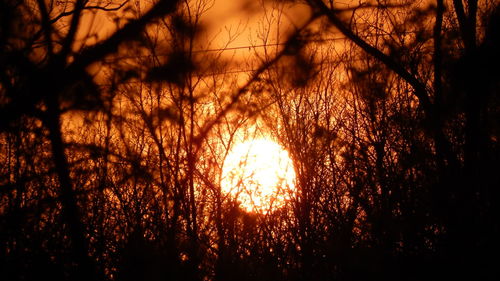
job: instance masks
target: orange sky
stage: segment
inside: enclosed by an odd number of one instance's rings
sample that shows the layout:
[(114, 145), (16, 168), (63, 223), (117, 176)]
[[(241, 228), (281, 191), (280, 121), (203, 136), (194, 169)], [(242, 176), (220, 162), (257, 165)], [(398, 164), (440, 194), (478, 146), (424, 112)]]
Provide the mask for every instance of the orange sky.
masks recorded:
[[(257, 40), (257, 32), (262, 29), (264, 21), (265, 11), (270, 15), (272, 1), (266, 1), (266, 10), (261, 1), (241, 0), (232, 1), (222, 0), (214, 0), (213, 7), (202, 16), (202, 21), (205, 26), (206, 31), (202, 38), (202, 42), (213, 41), (213, 45), (208, 48), (219, 48), (225, 46), (228, 40), (228, 33), (239, 34), (236, 39), (231, 42), (228, 47), (237, 47), (250, 45)], [(125, 18), (132, 16), (127, 7), (139, 8), (143, 14), (147, 9), (149, 1), (132, 1), (121, 9), (121, 12), (107, 12), (101, 11), (87, 12), (83, 18), (78, 35), (81, 40), (90, 34), (94, 34), (98, 35), (87, 40), (85, 44), (92, 44), (97, 39), (98, 41), (103, 39), (110, 35), (116, 28), (116, 24), (112, 21), (115, 17), (120, 18), (122, 24), (126, 22)], [(284, 36), (292, 25), (298, 26), (306, 20), (309, 14), (307, 6), (302, 4), (288, 4), (281, 17), (280, 29), (282, 34), (282, 41), (286, 40)], [(59, 5), (55, 8), (59, 11), (65, 8), (67, 12), (71, 7), (69, 6)], [(111, 2), (118, 4), (113, 4), (107, 7), (115, 7), (121, 2)], [(272, 30), (277, 30), (275, 25)], [(140, 6), (136, 6), (139, 2)], [(100, 1), (104, 3), (107, 1)]]

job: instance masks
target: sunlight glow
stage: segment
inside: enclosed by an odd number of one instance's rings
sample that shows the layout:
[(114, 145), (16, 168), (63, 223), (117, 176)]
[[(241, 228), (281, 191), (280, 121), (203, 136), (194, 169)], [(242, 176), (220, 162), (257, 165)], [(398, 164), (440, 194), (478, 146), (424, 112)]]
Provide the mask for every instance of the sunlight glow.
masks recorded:
[(261, 138), (244, 142), (237, 145), (230, 151), (224, 163), (222, 174), (221, 184), (222, 192), (230, 195), (232, 199), (239, 201), (242, 208), (248, 212), (255, 212), (264, 213), (276, 210), (282, 207), (292, 198), (295, 188), (295, 173), (292, 161), (289, 156), (287, 151), (275, 142), (266, 138)]

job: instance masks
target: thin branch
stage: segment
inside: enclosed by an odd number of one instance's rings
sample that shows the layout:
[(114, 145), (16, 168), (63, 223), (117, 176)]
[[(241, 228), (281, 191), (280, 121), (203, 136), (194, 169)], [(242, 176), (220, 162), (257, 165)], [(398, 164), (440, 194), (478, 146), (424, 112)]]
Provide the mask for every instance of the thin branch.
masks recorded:
[(42, 29), (47, 43), (47, 52), (51, 56), (53, 52), (53, 48), (51, 35), (52, 29), (52, 23), (49, 19), (49, 14), (47, 10), (47, 8), (45, 4), (45, 1), (39, 0), (37, 2), (41, 15)]
[(307, 27), (317, 18), (313, 15), (309, 20), (292, 35), (283, 49), (272, 59), (262, 64), (253, 74), (246, 84), (239, 88), (232, 96), (231, 102), (224, 108), (210, 121), (206, 123), (203, 127), (201, 131), (192, 141), (196, 146), (195, 155), (201, 146), (202, 140), (207, 136), (209, 132), (216, 124), (220, 122), (222, 118), (234, 108), (242, 95), (247, 92), (250, 86), (259, 79), (260, 75), (276, 63), (285, 55), (290, 53), (290, 48), (294, 47), (294, 39)]
[[(118, 6), (113, 8), (108, 8), (105, 6), (87, 6), (82, 9), (84, 10), (93, 10), (112, 11), (116, 11), (121, 9), (125, 4), (129, 2), (129, 0), (126, 0)], [(75, 10), (71, 10), (73, 11), (64, 12), (60, 14), (53, 19), (50, 20), (50, 23), (54, 23), (58, 21), (60, 19), (64, 17), (69, 16), (75, 13)]]
[(442, 34), (441, 36), (443, 19), (444, 7), (444, 0), (437, 0), (437, 4), (436, 17), (434, 29), (434, 54), (433, 58), (434, 68), (434, 91), (435, 97), (434, 101), (437, 107), (438, 112), (441, 104), (442, 92), (442, 85), (441, 81), (442, 69)]
[(58, 54), (60, 59), (66, 60), (65, 59), (67, 55), (71, 50), (72, 45), (74, 41), (76, 34), (81, 18), (81, 13), (87, 1), (83, 0), (78, 0), (75, 4), (75, 8), (72, 16), (70, 25), (69, 30), (66, 36), (63, 41), (62, 45), (62, 49), (60, 53)]

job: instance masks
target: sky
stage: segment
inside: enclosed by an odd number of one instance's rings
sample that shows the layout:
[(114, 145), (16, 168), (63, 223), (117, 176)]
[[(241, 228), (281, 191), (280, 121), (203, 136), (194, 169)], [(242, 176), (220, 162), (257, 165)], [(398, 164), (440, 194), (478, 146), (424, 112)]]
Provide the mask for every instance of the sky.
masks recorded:
[[(225, 0), (215, 0), (207, 5), (212, 7), (202, 16), (201, 21), (205, 29), (200, 41), (204, 43), (211, 42), (211, 46), (201, 46), (198, 48), (205, 48), (238, 47), (251, 45), (259, 40), (258, 35), (266, 26), (270, 26), (265, 22), (270, 22), (273, 26), (273, 33), (276, 34), (276, 13), (271, 14), (269, 8), (273, 5), (277, 4), (273, 1), (262, 1), (240, 0), (229, 1)], [(93, 44), (96, 40), (99, 41), (111, 35), (116, 29), (116, 22), (122, 25), (132, 15), (130, 7), (139, 7), (142, 13), (147, 11), (150, 1), (131, 1), (117, 12), (94, 11), (86, 14), (83, 19), (78, 34), (79, 38), (85, 38), (89, 34), (93, 34), (97, 35), (87, 39), (86, 44)], [(305, 5), (288, 3), (283, 10), (280, 22), (281, 43), (286, 39), (286, 35), (291, 29), (304, 23), (309, 15), (309, 10)], [(72, 8), (59, 0), (58, 11), (67, 11)], [(114, 0), (106, 7), (111, 8), (117, 7), (121, 2)], [(276, 37), (270, 39), (270, 43), (276, 43)], [(233, 38), (228, 45), (229, 37)], [(77, 48), (81, 46), (74, 46)]]

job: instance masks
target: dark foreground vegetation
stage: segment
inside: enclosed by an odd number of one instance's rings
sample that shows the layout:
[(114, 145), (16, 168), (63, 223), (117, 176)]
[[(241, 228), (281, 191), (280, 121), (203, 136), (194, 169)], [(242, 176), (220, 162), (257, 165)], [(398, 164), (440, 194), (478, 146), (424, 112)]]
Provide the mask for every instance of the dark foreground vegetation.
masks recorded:
[[(203, 16), (213, 6), (209, 0), (133, 2), (24, 0), (0, 0), (0, 280), (433, 280), (497, 280), (500, 237), (500, 10), (496, 1), (453, 0), (419, 1), (339, 1), (308, 0), (303, 3), (311, 18), (288, 32), (286, 43), (276, 45), (272, 29), (286, 17), (283, 12), (296, 1), (250, 1), (241, 8), (250, 13), (263, 8), (267, 14), (257, 29), (260, 47), (249, 48), (257, 54), (248, 72), (231, 71), (231, 61), (223, 56), (224, 48), (203, 52)], [(297, 194), (284, 208), (263, 214), (245, 213), (236, 202), (220, 190), (221, 167), (235, 133), (251, 124), (272, 135), (288, 150), (295, 163)], [(97, 14), (116, 24), (110, 36), (103, 38), (85, 29)]]

